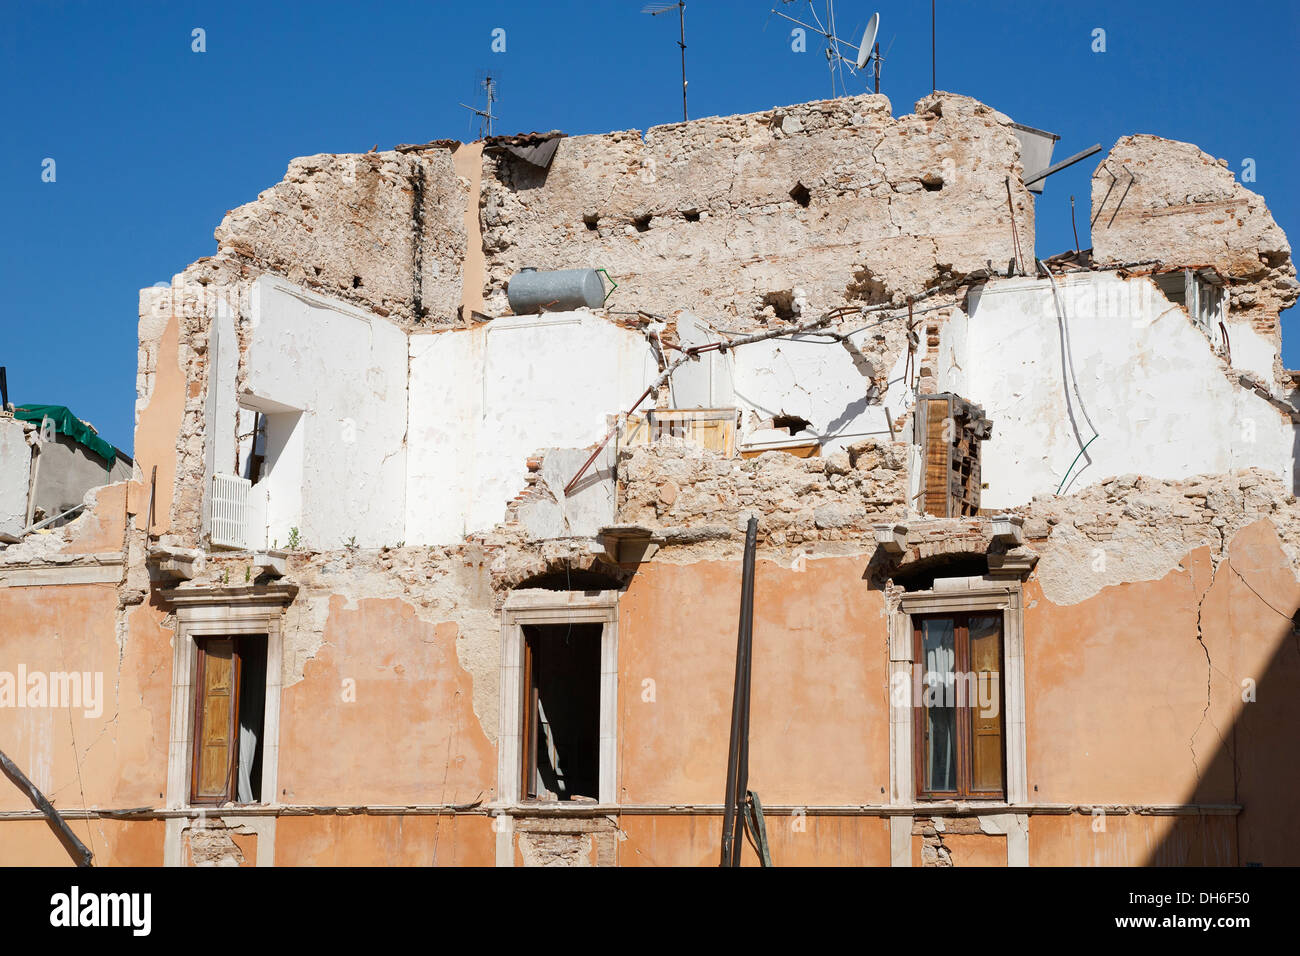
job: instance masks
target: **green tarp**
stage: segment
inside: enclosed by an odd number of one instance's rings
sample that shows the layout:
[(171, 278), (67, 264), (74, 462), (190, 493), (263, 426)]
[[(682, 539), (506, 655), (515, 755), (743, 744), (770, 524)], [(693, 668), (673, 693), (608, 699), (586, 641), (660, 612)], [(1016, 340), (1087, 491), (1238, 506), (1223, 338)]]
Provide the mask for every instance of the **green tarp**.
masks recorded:
[(46, 416), (53, 421), (57, 433), (65, 435), (105, 459), (110, 469), (119, 451), (115, 447), (100, 437), (65, 406), (32, 404), (15, 408), (15, 418), (40, 424)]

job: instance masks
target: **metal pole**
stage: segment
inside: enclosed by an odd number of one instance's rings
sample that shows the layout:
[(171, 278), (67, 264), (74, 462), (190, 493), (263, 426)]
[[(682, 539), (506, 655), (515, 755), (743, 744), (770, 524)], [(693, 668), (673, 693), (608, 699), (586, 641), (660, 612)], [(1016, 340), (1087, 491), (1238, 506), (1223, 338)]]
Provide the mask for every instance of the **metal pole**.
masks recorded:
[(748, 521), (742, 576), (741, 600), (735, 675), (733, 687), (733, 704), (728, 758), (727, 785), (724, 801), (724, 822), (721, 845), (720, 867), (738, 866), (740, 849), (736, 828), (744, 792), (742, 776), (747, 780), (748, 762), (747, 747), (744, 740), (748, 726), (749, 647), (752, 639), (752, 618), (757, 519), (752, 515)]
[(1072, 194), (1070, 198), (1071, 217), (1072, 227), (1074, 235), (1076, 256), (1079, 252), (1079, 244), (1077, 232), (1077, 226), (1075, 218), (1075, 198)]
[[(746, 597), (746, 612), (742, 618), (744, 631), (743, 674), (740, 705), (740, 735), (738, 745), (736, 793), (737, 827), (741, 832), (732, 842), (732, 867), (741, 866), (741, 854), (743, 846), (743, 819), (741, 815), (747, 800), (748, 789), (750, 704), (752, 675), (752, 643), (754, 576), (752, 552), (749, 533), (747, 536), (746, 573), (750, 579)], [(751, 527), (756, 527), (756, 518), (751, 518)]]
[(688, 120), (687, 103), (686, 53), (684, 18), (685, 0), (680, 0), (679, 5), (680, 35), (679, 45), (681, 49), (682, 84), (683, 104), (683, 118), (684, 122)]
[(78, 867), (90, 867), (93, 855), (89, 849), (81, 842), (61, 816), (49, 802), (44, 795), (13, 762), (6, 754), (0, 751), (0, 769), (28, 798), (39, 811), (44, 815), (60, 842)]
[(936, 32), (935, 19), (935, 0), (932, 0), (932, 92), (937, 91), (936, 70), (935, 62), (936, 56), (935, 52), (936, 48), (935, 37)]
[(879, 51), (879, 44), (877, 41), (874, 46), (874, 92), (879, 95), (880, 87), (881, 65)]

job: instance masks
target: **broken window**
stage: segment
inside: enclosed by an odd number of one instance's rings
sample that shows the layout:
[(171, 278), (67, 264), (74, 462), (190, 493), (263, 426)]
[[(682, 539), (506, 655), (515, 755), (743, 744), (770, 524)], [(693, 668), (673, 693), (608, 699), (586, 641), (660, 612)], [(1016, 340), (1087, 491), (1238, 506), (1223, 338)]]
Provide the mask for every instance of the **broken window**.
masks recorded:
[(1227, 299), (1218, 276), (1210, 269), (1182, 269), (1151, 276), (1167, 299), (1172, 303), (1182, 306), (1194, 323), (1213, 340), (1218, 341), (1218, 324), (1225, 320)]
[(569, 623), (546, 625), (525, 625), (524, 686), (525, 690), (523, 791), (524, 799), (546, 801), (597, 801), (599, 794), (600, 736), (600, 679), (602, 623)]
[(197, 652), (194, 710), (194, 741), (191, 770), (190, 803), (195, 804), (257, 803), (261, 801), (261, 776), (265, 703), (267, 637), (263, 635), (196, 638)]
[(952, 394), (919, 395), (914, 425), (924, 464), (920, 494), (922, 512), (939, 517), (963, 517), (979, 514), (981, 486), (980, 443), (990, 437), (992, 425), (984, 416), (983, 409)]
[(918, 698), (913, 702), (917, 797), (924, 799), (1005, 798), (1005, 769), (1002, 617), (1001, 613), (966, 613), (914, 616), (915, 671), (913, 686)]

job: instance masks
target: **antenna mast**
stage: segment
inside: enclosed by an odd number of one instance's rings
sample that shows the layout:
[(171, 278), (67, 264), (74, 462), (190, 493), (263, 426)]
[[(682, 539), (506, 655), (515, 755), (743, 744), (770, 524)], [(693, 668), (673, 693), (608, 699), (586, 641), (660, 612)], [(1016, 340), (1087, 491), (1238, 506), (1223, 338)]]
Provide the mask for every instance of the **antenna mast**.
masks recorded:
[(479, 138), (490, 138), (492, 134), (492, 120), (498, 118), (491, 111), (496, 98), (496, 88), (495, 81), (491, 75), (486, 75), (480, 83), (486, 94), (486, 108), (481, 110), (463, 103), (459, 104), (481, 118)]
[[(835, 13), (833, 0), (827, 0), (825, 27), (818, 17), (813, 2), (809, 0), (809, 10), (815, 26), (803, 22), (772, 8), (771, 13), (824, 37), (827, 42), (826, 52), (832, 87), (832, 97), (836, 96), (836, 76), (837, 70), (843, 95), (848, 95), (847, 85), (842, 74), (846, 66), (851, 75), (857, 76), (856, 70), (863, 70), (870, 64), (874, 67), (875, 92), (879, 92), (880, 71), (883, 60), (876, 39), (880, 17), (877, 13), (871, 17), (860, 44), (856, 46), (838, 37), (835, 33)], [(856, 51), (856, 58), (846, 57), (841, 50), (841, 46)]]
[(640, 12), (654, 16), (676, 9), (679, 13), (679, 45), (681, 53), (682, 90), (683, 110), (683, 121), (688, 121), (687, 102), (686, 50), (684, 20), (685, 0), (680, 0), (676, 3), (666, 4), (652, 4), (645, 7)]

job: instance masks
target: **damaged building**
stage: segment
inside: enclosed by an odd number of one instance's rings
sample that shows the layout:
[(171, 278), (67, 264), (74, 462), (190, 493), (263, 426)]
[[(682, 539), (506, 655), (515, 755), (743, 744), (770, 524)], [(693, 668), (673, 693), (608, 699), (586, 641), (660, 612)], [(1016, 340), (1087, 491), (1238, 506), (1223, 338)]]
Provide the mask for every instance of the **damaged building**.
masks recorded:
[(1037, 261), (1020, 126), (974, 99), (939, 91), (896, 118), (885, 96), (866, 95), (603, 135), (536, 134), (293, 159), (283, 180), (221, 221), (216, 252), (140, 298), (134, 475), (90, 492), (83, 514), (46, 534), (19, 534), (0, 551), (5, 671), (103, 674), (103, 705), (0, 707), (0, 748), (53, 809), (44, 814), (20, 787), (0, 788), (0, 857), (6, 863), (69, 863), (56, 817), (102, 865), (712, 865), (718, 862), (747, 523), (756, 517), (749, 770), (774, 864), (879, 866), (1293, 864), (1300, 860), (1300, 826), (1291, 812), (1300, 671), (1300, 509), (1295, 505), (1297, 374), (1282, 367), (1280, 317), (1299, 291), (1287, 241), (1260, 198), (1198, 147), (1140, 134), (1118, 141), (1092, 175), (1092, 248)]

